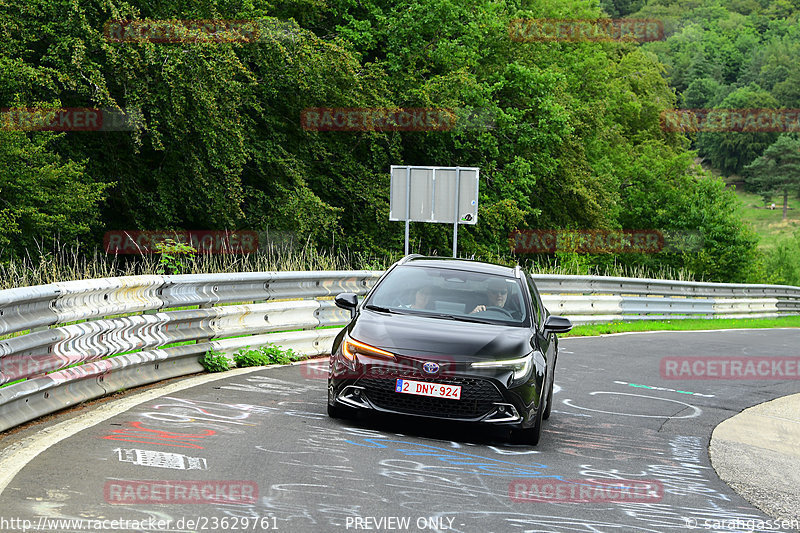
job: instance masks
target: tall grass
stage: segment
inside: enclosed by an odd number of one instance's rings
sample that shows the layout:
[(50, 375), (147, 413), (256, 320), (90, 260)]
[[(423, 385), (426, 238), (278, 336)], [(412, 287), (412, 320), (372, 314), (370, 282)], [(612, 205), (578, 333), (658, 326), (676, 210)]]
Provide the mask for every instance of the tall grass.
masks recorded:
[[(38, 285), (62, 281), (159, 273), (160, 256), (156, 254), (111, 256), (98, 248), (86, 253), (78, 243), (66, 245), (54, 241), (49, 249), (40, 245), (23, 258), (0, 262), (0, 289)], [(302, 245), (292, 244), (271, 245), (255, 254), (202, 254), (181, 256), (180, 272), (187, 274), (234, 272), (335, 270), (383, 270), (403, 256), (402, 252), (380, 255), (357, 252), (319, 249), (309, 242)], [(523, 258), (521, 265), (534, 273), (564, 275), (592, 275), (681, 280), (694, 280), (693, 272), (666, 267), (652, 268), (614, 263), (609, 266), (596, 267), (571, 257), (558, 257), (547, 261), (534, 262)], [(486, 261), (513, 266), (517, 260), (513, 257), (491, 254), (486, 256), (472, 256), (471, 259)]]
[(678, 281), (695, 281), (697, 278), (694, 272), (684, 268), (675, 268), (668, 265), (659, 265), (655, 267), (638, 264), (629, 264), (618, 262), (615, 256), (613, 261), (609, 264), (595, 265), (589, 256), (572, 252), (559, 252), (552, 256), (536, 259), (524, 256), (520, 257), (514, 257), (497, 253), (489, 253), (481, 257), (475, 255), (474, 259), (512, 266), (519, 264), (524, 268), (535, 274), (572, 275), (586, 275), (673, 280)]
[(638, 265), (615, 264), (608, 266), (593, 266), (583, 269), (572, 263), (558, 263), (556, 264), (534, 265), (531, 269), (532, 273), (563, 275), (591, 275), (600, 276), (657, 279), (680, 281), (694, 281), (696, 278), (694, 273), (683, 268), (677, 269), (667, 266), (660, 266), (656, 269)]
[(139, 274), (146, 267), (147, 259), (141, 265), (134, 263), (124, 264), (115, 257), (109, 257), (96, 249), (92, 255), (85, 255), (79, 251), (78, 244), (68, 247), (56, 247), (54, 251), (46, 251), (41, 247), (20, 259), (13, 259), (0, 262), (0, 288), (7, 288), (45, 284), (60, 281), (131, 275)]
[[(55, 243), (50, 251), (41, 245), (34, 251), (29, 251), (27, 257), (0, 262), (0, 289), (45, 284), (62, 281), (110, 277), (155, 274), (159, 273), (160, 259), (159, 254), (129, 255), (110, 255), (97, 248), (87, 254), (79, 244), (65, 245)], [(270, 246), (255, 254), (197, 254), (180, 257), (180, 273), (187, 274), (230, 272), (285, 271), (384, 269), (400, 257), (378, 256), (318, 249), (310, 243), (301, 246), (291, 245)]]

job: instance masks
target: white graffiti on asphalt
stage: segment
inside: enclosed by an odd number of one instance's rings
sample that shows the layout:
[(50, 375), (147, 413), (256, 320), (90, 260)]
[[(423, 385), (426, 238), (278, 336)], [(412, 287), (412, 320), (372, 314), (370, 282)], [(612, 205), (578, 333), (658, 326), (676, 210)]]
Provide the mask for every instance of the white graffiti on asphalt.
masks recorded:
[(566, 399), (561, 402), (573, 408), (606, 414), (625, 416), (648, 418), (660, 418), (681, 419), (698, 417), (703, 411), (699, 408), (687, 403), (676, 400), (638, 394), (606, 391), (596, 391), (590, 393), (589, 396), (600, 395), (616, 395), (629, 396), (652, 399), (666, 402), (670, 402), (682, 405), (686, 408), (691, 409), (690, 414), (680, 416), (674, 415), (653, 415), (633, 413), (627, 413), (616, 411), (610, 411), (590, 408), (573, 404), (571, 399)]
[(179, 453), (138, 449), (139, 448), (127, 449), (117, 448), (112, 451), (117, 452), (119, 461), (130, 463), (137, 466), (148, 466), (162, 468), (185, 470), (203, 470), (207, 469), (207, 462), (205, 458), (197, 457), (190, 457)]

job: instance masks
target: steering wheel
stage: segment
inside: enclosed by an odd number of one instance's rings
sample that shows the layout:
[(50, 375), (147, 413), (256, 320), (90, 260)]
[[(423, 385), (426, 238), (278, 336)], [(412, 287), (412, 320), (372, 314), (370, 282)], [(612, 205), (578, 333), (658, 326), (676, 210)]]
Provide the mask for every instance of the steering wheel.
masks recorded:
[(513, 318), (513, 316), (509, 311), (502, 307), (494, 306), (486, 306), (484, 311), (498, 311), (504, 314), (510, 318)]

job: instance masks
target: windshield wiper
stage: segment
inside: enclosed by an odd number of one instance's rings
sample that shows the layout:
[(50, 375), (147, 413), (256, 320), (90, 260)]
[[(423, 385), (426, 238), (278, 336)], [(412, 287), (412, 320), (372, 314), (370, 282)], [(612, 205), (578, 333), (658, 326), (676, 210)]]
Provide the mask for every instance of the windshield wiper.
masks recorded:
[(440, 313), (433, 313), (425, 312), (422, 316), (458, 321), (477, 323), (488, 324), (496, 324), (496, 322), (491, 321), (475, 317), (471, 317), (460, 315), (456, 315)]
[(496, 324), (496, 322), (475, 317), (471, 317), (458, 315), (454, 315), (443, 313), (438, 313), (421, 310), (401, 309), (395, 309), (369, 304), (364, 307), (374, 311), (395, 314), (414, 315), (458, 321), (487, 324)]
[(418, 312), (414, 314), (418, 314), (427, 317), (438, 318), (452, 320), (456, 320), (456, 319), (453, 315), (423, 311), (424, 312)]
[(497, 322), (479, 318), (475, 317), (471, 317), (460, 315), (458, 316), (453, 316), (452, 318), (459, 321), (479, 323), (486, 324), (497, 324)]
[(367, 304), (365, 308), (376, 311), (381, 312), (395, 314), (404, 314), (399, 311), (392, 309), (380, 306), (378, 306), (371, 304)]
[(494, 320), (485, 319), (468, 315), (458, 315), (439, 313), (433, 313), (425, 312), (423, 316), (428, 316), (436, 318), (441, 318), (450, 320), (485, 324), (494, 325), (498, 325), (498, 321)]

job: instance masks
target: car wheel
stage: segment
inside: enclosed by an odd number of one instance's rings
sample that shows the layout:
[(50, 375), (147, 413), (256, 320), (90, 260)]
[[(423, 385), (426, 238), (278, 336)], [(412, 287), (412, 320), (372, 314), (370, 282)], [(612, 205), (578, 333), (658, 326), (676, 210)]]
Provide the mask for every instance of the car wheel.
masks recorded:
[(542, 416), (543, 420), (549, 419), (551, 412), (552, 402), (554, 383), (554, 376), (551, 381), (546, 399), (546, 406)]
[(339, 405), (335, 405), (327, 404), (327, 413), (330, 418), (341, 419), (351, 419), (355, 418), (356, 414), (355, 409), (348, 407)]
[(535, 423), (531, 428), (521, 429), (512, 429), (511, 436), (512, 443), (513, 442), (522, 444), (537, 445), (540, 439), (543, 417), (543, 411), (540, 407), (537, 412)]

